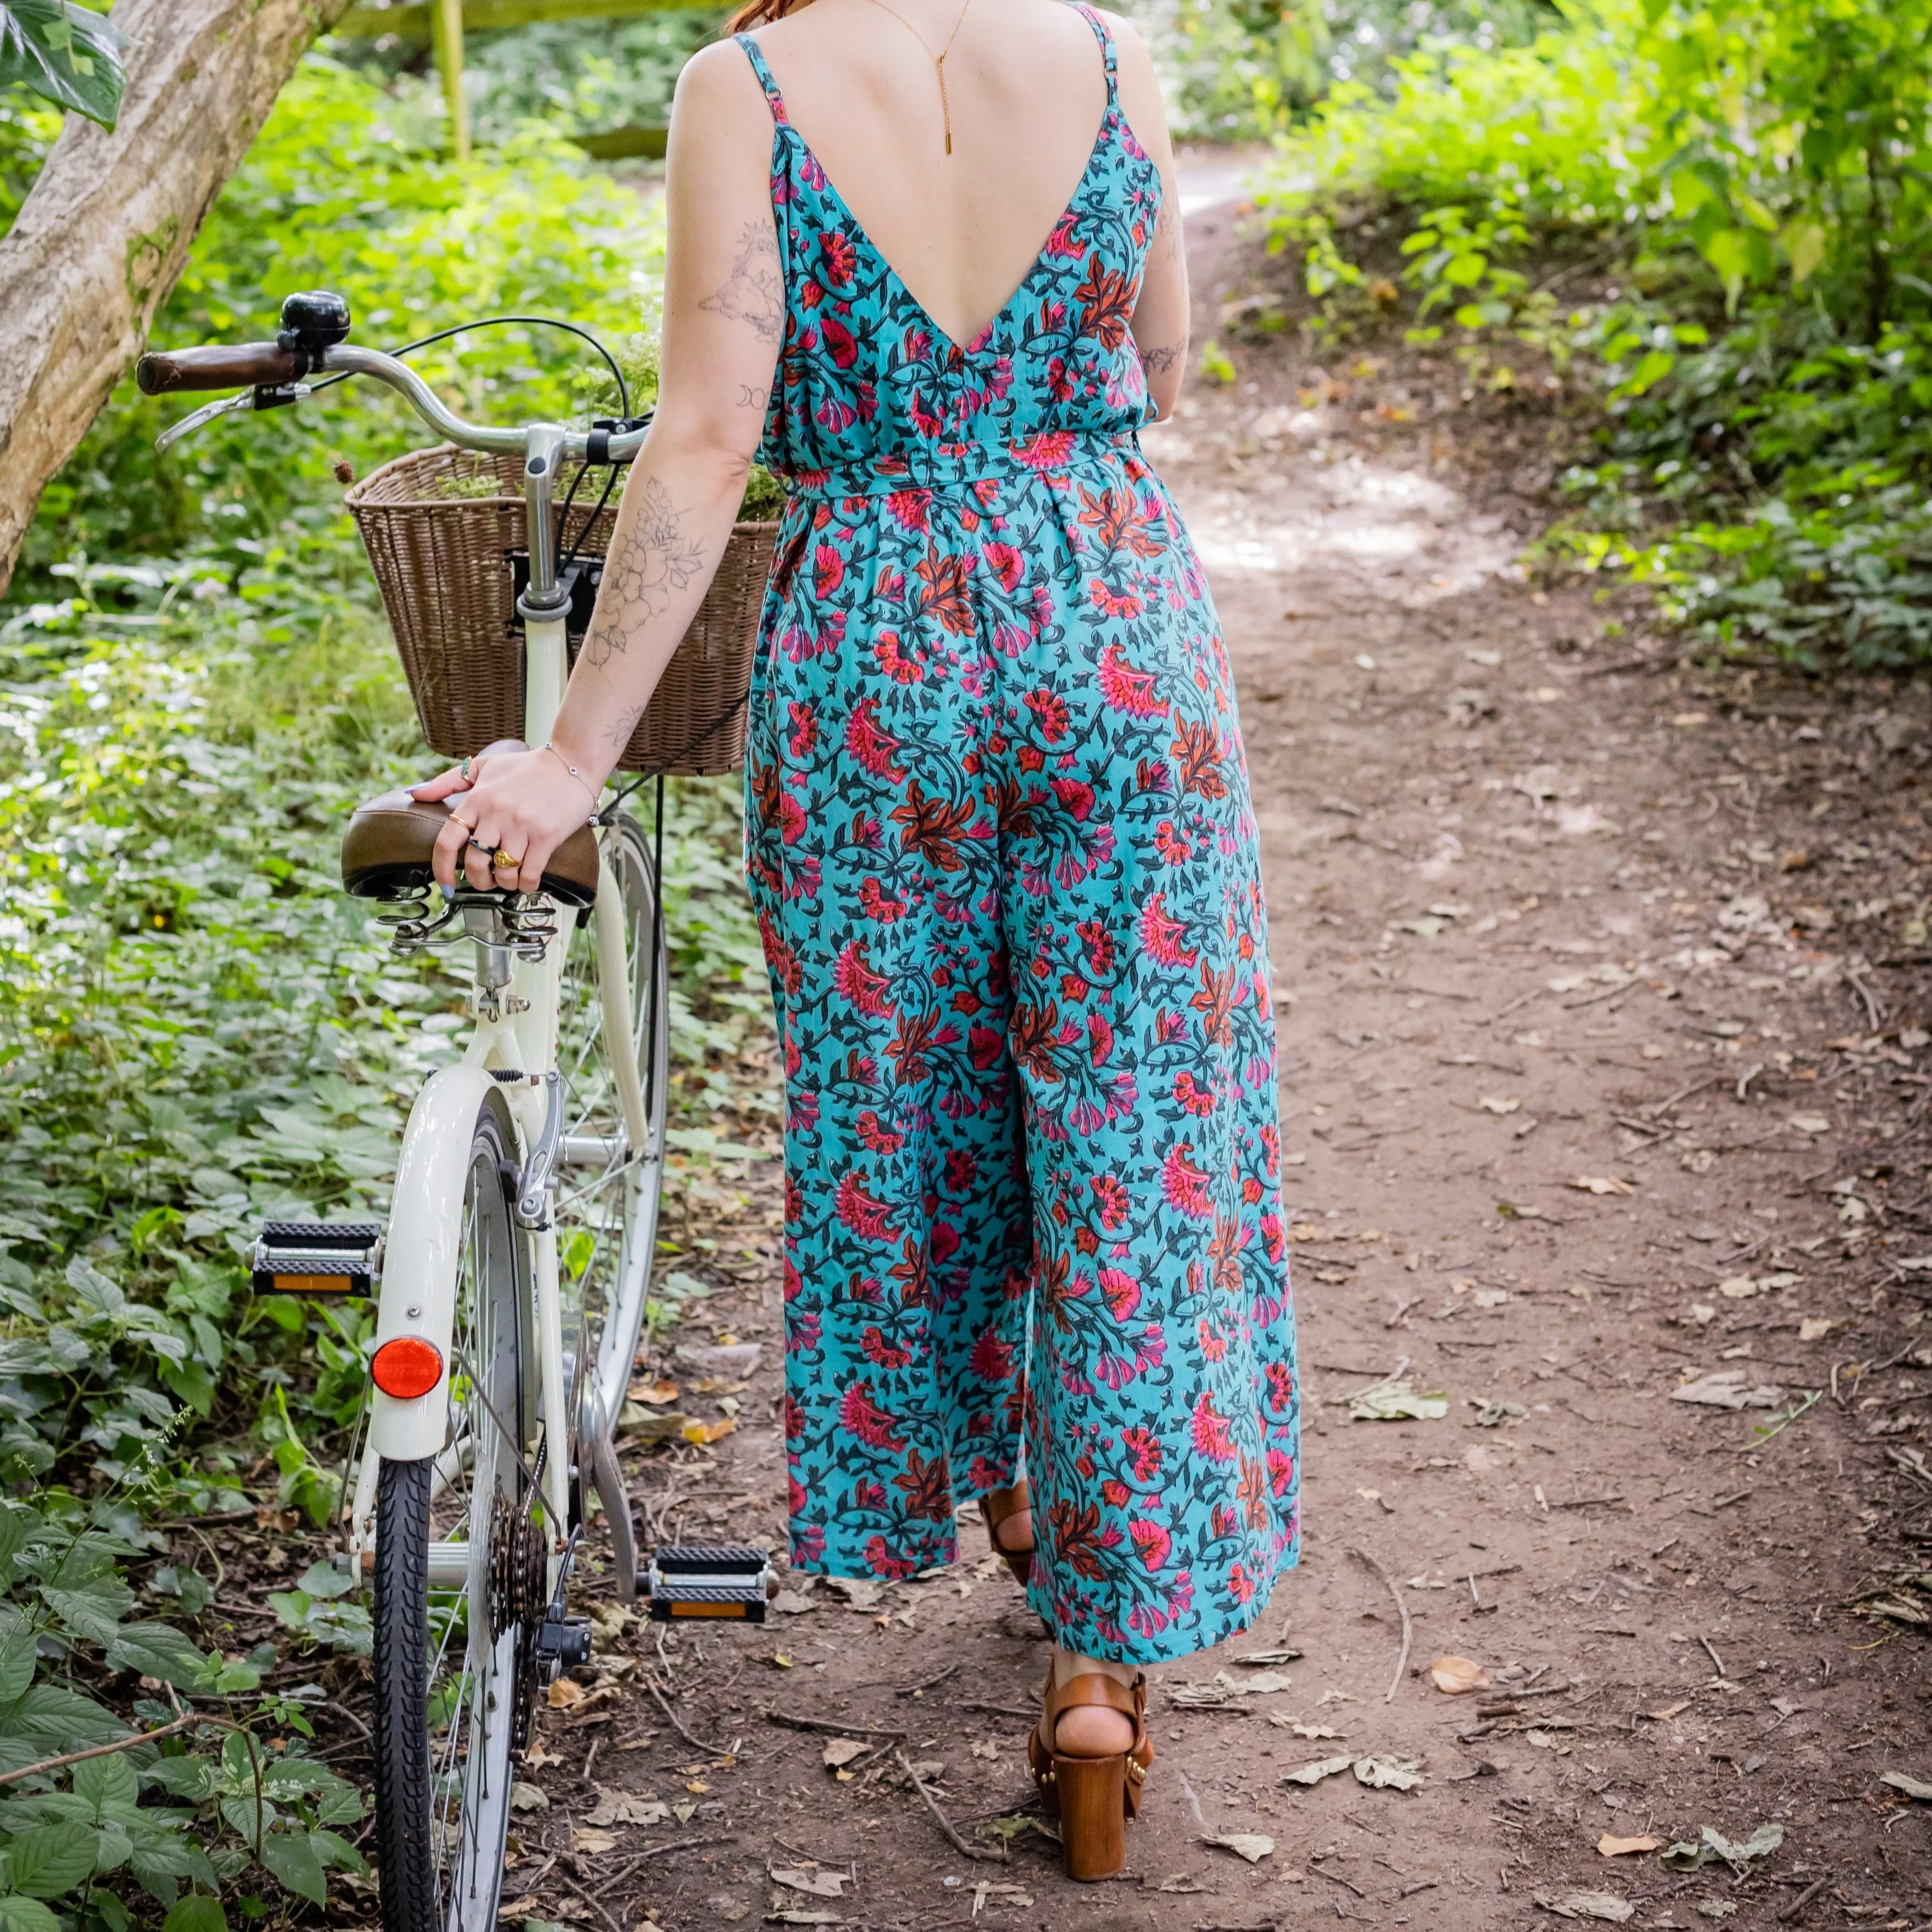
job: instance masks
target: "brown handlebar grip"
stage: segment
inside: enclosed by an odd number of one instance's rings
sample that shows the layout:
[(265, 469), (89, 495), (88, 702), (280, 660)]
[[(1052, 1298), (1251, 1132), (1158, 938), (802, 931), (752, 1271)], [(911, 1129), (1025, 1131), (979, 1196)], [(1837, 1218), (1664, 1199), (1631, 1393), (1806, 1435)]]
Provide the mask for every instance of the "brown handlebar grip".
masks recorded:
[(273, 341), (231, 346), (215, 345), (143, 355), (136, 366), (138, 388), (146, 395), (160, 395), (178, 391), (218, 390), (286, 384), (298, 380), (296, 351), (283, 349)]

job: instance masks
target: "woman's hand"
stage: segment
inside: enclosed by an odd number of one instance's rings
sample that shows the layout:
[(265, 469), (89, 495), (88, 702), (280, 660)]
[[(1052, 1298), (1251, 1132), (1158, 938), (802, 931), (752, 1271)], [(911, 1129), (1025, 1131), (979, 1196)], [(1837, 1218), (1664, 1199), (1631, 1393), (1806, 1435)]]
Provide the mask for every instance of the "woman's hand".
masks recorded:
[(458, 766), (410, 790), (413, 796), (425, 802), (451, 800), (452, 818), (437, 838), (433, 858), (433, 874), (440, 885), (453, 886), (460, 867), (470, 884), (478, 889), (537, 892), (548, 859), (566, 837), (592, 818), (596, 802), (587, 781), (573, 776), (564, 759), (550, 748), (478, 754)]

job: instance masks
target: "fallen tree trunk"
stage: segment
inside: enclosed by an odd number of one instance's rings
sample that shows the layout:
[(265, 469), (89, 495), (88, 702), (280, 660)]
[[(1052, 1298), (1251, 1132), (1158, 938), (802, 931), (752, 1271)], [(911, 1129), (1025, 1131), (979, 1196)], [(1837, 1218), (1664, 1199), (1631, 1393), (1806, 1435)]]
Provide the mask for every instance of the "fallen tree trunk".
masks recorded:
[(180, 274), (195, 234), (307, 47), (344, 10), (345, 0), (119, 0), (113, 21), (134, 42), (118, 124), (110, 131), (70, 115), (10, 229), (0, 240), (0, 592), (4, 592), (42, 490), (74, 451), (121, 376), (144, 345), (154, 314)]

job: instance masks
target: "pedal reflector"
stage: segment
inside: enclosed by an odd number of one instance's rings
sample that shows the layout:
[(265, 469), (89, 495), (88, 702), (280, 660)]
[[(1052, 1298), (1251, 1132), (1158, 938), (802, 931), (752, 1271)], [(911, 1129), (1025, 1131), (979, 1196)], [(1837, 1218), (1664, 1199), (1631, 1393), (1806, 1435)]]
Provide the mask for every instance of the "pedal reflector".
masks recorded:
[(764, 1623), (771, 1573), (767, 1552), (751, 1546), (668, 1546), (656, 1552), (644, 1581), (649, 1595), (650, 1619), (660, 1622), (689, 1618), (725, 1618)]
[(334, 1224), (272, 1221), (266, 1223), (251, 1254), (251, 1285), (254, 1292), (318, 1296), (366, 1297), (370, 1294), (379, 1263), (381, 1241), (380, 1226), (370, 1223)]

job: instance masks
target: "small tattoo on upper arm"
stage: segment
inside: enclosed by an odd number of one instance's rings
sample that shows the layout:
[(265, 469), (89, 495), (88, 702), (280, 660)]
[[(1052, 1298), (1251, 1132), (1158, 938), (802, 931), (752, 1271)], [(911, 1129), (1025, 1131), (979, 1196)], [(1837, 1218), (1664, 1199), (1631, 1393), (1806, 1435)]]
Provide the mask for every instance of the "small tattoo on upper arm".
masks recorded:
[(1185, 353), (1186, 343), (1184, 340), (1178, 344), (1151, 347), (1143, 347), (1137, 343), (1136, 346), (1144, 372), (1150, 376), (1165, 374), (1174, 368)]
[(584, 643), (582, 654), (592, 669), (601, 668), (626, 650), (632, 635), (644, 623), (664, 614), (676, 594), (687, 587), (706, 566), (703, 547), (685, 534), (682, 514), (674, 508), (662, 481), (652, 476), (643, 482), (636, 520), (622, 534), (617, 548), (606, 562), (594, 622)]
[(748, 323), (760, 340), (775, 344), (782, 341), (785, 308), (785, 292), (782, 264), (775, 232), (769, 223), (754, 220), (746, 223), (730, 276), (718, 290), (699, 302), (699, 309)]
[(768, 405), (771, 392), (768, 388), (759, 386), (746, 384), (740, 386), (739, 403), (740, 406), (756, 408), (762, 412)]

